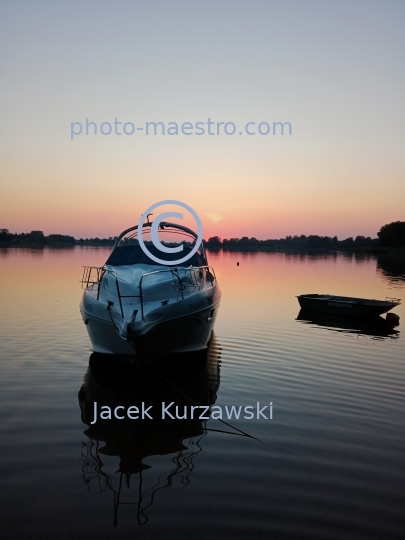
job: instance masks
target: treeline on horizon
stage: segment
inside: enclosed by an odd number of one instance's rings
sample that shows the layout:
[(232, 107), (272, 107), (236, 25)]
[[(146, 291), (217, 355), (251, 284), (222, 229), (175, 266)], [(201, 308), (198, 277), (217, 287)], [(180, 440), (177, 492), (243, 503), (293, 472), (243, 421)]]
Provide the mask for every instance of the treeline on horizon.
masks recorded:
[[(280, 239), (259, 240), (253, 237), (248, 237), (224, 239), (215, 236), (203, 241), (205, 246), (211, 249), (238, 250), (265, 249), (324, 249), (328, 250), (341, 249), (373, 248), (384, 247), (390, 248), (405, 247), (405, 222), (398, 221), (383, 225), (375, 238), (360, 236), (338, 240), (337, 236), (300, 235), (290, 236)], [(117, 237), (76, 239), (72, 236), (59, 234), (51, 234), (46, 237), (42, 231), (32, 231), (28, 233), (12, 233), (7, 229), (0, 229), (0, 244), (12, 246), (25, 245), (65, 247), (79, 245), (104, 246), (113, 246)]]
[(113, 246), (117, 237), (102, 238), (77, 239), (69, 235), (56, 234), (44, 235), (43, 231), (32, 231), (29, 233), (12, 233), (7, 229), (0, 229), (0, 243), (18, 246), (18, 245), (53, 246), (59, 247), (81, 245), (90, 245)]
[(209, 238), (205, 243), (206, 246), (213, 249), (218, 248), (233, 250), (234, 249), (248, 248), (295, 249), (327, 249), (369, 247), (376, 247), (381, 244), (378, 238), (372, 239), (371, 237), (357, 236), (356, 238), (350, 237), (343, 240), (338, 240), (337, 236), (331, 237), (327, 236), (307, 235), (296, 236), (288, 236), (282, 239), (275, 239), (259, 240), (253, 237), (251, 238), (246, 237), (226, 239), (221, 240), (218, 236)]
[(337, 236), (332, 237), (328, 236), (311, 235), (287, 236), (282, 239), (277, 239), (259, 240), (253, 237), (249, 238), (248, 237), (225, 239), (221, 240), (218, 236), (211, 237), (203, 244), (212, 249), (221, 248), (226, 250), (251, 249), (319, 249), (348, 249), (365, 248), (388, 247), (392, 248), (401, 247), (405, 247), (405, 222), (398, 221), (382, 226), (377, 234), (377, 238), (365, 237), (366, 236), (349, 237), (342, 240), (338, 240)]

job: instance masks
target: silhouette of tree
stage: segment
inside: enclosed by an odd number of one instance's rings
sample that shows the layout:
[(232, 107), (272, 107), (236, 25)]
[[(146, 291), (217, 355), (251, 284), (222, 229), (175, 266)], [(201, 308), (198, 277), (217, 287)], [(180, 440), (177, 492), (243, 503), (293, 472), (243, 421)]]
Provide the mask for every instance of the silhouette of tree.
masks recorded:
[(405, 222), (397, 221), (382, 226), (380, 230), (377, 234), (379, 238), (381, 246), (392, 247), (405, 247)]
[(214, 236), (209, 238), (207, 243), (211, 246), (221, 246), (221, 238), (217, 236)]
[(0, 229), (0, 241), (11, 241), (12, 239), (12, 235), (10, 234), (8, 229)]

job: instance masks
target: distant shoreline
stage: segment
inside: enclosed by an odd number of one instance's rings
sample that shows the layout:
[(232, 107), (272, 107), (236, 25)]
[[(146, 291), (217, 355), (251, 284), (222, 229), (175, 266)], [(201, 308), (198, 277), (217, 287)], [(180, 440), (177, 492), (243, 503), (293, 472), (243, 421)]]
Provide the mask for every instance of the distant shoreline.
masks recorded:
[[(405, 222), (397, 221), (382, 226), (376, 238), (366, 237), (360, 235), (339, 240), (337, 236), (301, 235), (289, 235), (284, 238), (261, 240), (254, 237), (250, 238), (246, 236), (239, 238), (221, 239), (218, 235), (202, 240), (204, 247), (213, 252), (221, 250), (230, 252), (251, 253), (259, 252), (282, 253), (347, 253), (379, 255), (405, 259)], [(0, 247), (28, 248), (39, 249), (46, 247), (59, 249), (80, 246), (113, 248), (119, 237), (115, 236), (106, 238), (76, 238), (70, 235), (58, 234), (45, 235), (42, 230), (34, 230), (28, 233), (13, 233), (6, 229), (0, 229)]]
[[(371, 246), (351, 247), (325, 248), (289, 247), (257, 246), (237, 246), (216, 247), (206, 244), (205, 247), (208, 251), (216, 253), (220, 251), (238, 253), (257, 253), (261, 252), (274, 253), (307, 254), (338, 253), (348, 253), (362, 255), (384, 255), (401, 259), (405, 259), (405, 247), (394, 248), (388, 247)], [(71, 243), (55, 242), (50, 243), (34, 242), (19, 242), (13, 243), (0, 241), (0, 249), (8, 248), (11, 249), (25, 249), (29, 248), (34, 249), (73, 249), (77, 247), (113, 248), (114, 242), (106, 241), (97, 242), (77, 240)]]

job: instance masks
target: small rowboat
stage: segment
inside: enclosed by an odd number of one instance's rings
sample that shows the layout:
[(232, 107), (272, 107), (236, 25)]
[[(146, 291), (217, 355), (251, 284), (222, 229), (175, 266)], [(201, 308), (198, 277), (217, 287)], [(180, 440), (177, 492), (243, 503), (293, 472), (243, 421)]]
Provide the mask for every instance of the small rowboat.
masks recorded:
[(359, 298), (338, 296), (323, 294), (305, 294), (297, 296), (301, 308), (328, 313), (358, 317), (377, 316), (387, 312), (401, 303), (401, 300), (397, 298), (387, 298), (384, 300), (379, 300)]

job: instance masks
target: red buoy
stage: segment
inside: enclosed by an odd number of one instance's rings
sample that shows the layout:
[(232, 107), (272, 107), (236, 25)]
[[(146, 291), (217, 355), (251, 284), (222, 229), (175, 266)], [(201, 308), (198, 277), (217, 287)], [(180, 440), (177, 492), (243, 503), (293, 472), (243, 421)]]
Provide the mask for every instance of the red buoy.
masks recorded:
[(386, 321), (390, 324), (394, 326), (398, 326), (399, 324), (400, 317), (397, 314), (393, 313), (387, 313), (386, 317)]

